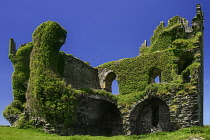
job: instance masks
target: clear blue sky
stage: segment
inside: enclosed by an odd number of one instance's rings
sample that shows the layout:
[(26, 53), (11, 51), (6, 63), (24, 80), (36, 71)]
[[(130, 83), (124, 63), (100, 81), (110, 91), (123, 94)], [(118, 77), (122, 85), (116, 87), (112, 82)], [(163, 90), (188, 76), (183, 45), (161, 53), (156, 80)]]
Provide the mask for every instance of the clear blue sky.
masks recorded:
[[(1, 0), (0, 5), (0, 17), (1, 21), (0, 26), (0, 78), (0, 112), (4, 110), (5, 107), (11, 103), (13, 99), (12, 94), (11, 76), (13, 71), (13, 67), (8, 57), (8, 46), (9, 38), (13, 37), (18, 46), (32, 41), (31, 36), (35, 28), (40, 24), (48, 20), (56, 21), (62, 25), (68, 32), (66, 44), (60, 49), (83, 60), (91, 63), (94, 67), (107, 62), (125, 58), (136, 57), (139, 53), (139, 48), (143, 42), (145, 40), (149, 41), (151, 36), (153, 35), (153, 31), (160, 22), (163, 21), (167, 24), (168, 19), (176, 15), (187, 18), (190, 22), (195, 15), (195, 8), (196, 4), (200, 3), (205, 14), (205, 33), (204, 37), (205, 41), (204, 48), (204, 54), (205, 66), (204, 70), (205, 74), (204, 83), (204, 124), (210, 124), (210, 94), (210, 66), (208, 63), (210, 60), (210, 50), (209, 46), (210, 42), (210, 0)], [(3, 118), (2, 113), (0, 115), (0, 125), (10, 124)]]

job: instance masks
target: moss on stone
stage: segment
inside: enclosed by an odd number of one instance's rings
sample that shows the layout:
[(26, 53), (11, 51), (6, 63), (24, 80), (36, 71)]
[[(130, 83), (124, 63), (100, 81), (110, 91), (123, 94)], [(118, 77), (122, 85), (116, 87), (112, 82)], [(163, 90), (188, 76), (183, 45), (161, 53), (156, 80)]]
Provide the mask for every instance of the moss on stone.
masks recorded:
[(29, 66), (30, 60), (30, 54), (33, 47), (33, 43), (29, 43), (24, 46), (20, 47), (16, 53), (17, 54), (12, 56), (14, 57), (10, 57), (10, 58), (13, 63), (13, 64), (15, 70), (12, 75), (12, 79), (13, 91), (14, 100), (18, 100), (22, 102), (22, 104), (26, 102), (25, 93), (26, 93), (28, 78), (29, 80), (30, 72)]
[[(6, 119), (10, 119), (11, 115), (19, 116), (16, 126), (22, 128), (38, 124), (34, 118), (38, 118), (48, 123), (57, 130), (71, 129), (77, 116), (77, 111), (80, 101), (80, 97), (88, 96), (101, 97), (109, 99), (111, 103), (118, 106), (124, 118), (128, 118), (133, 106), (136, 106), (138, 102), (147, 100), (158, 99), (153, 101), (161, 101), (170, 108), (170, 113), (176, 116), (182, 108), (176, 102), (190, 103), (183, 98), (189, 95), (198, 95), (198, 83), (201, 84), (198, 74), (202, 69), (202, 32), (198, 31), (187, 32), (182, 22), (185, 19), (176, 16), (169, 20), (169, 24), (165, 28), (163, 22), (156, 28), (151, 39), (151, 46), (146, 47), (146, 41), (140, 49), (140, 55), (132, 58), (126, 58), (102, 64), (94, 69), (87, 62), (83, 62), (77, 58), (59, 51), (60, 48), (65, 42), (67, 31), (56, 22), (48, 21), (37, 27), (32, 36), (34, 41), (21, 47), (16, 51), (14, 47), (14, 40), (10, 40), (10, 50), (9, 57), (13, 64), (15, 70), (13, 74), (13, 89), (14, 101), (7, 107), (3, 113)], [(86, 77), (86, 73), (83, 75), (84, 70), (78, 74), (73, 75), (79, 68), (92, 71), (92, 76), (96, 82), (96, 89), (88, 88), (73, 88), (73, 84), (71, 85), (64, 79), (67, 77), (71, 80), (73, 76), (77, 81), (84, 80), (79, 75)], [(108, 79), (110, 80), (102, 84), (109, 85), (115, 77), (118, 82), (120, 95), (114, 95), (106, 91), (106, 87), (98, 84)], [(75, 69), (69, 77), (65, 75), (66, 73), (65, 69), (69, 62), (72, 66), (70, 68), (74, 67)], [(106, 73), (106, 76), (111, 73), (111, 79), (99, 74), (101, 72)], [(155, 77), (160, 77), (159, 83), (155, 83)], [(79, 60), (74, 63), (70, 60)], [(77, 62), (81, 63), (78, 68)], [(90, 78), (87, 80), (89, 84)]]
[[(130, 105), (137, 101), (149, 92), (154, 91), (158, 95), (166, 95), (171, 93), (173, 89), (178, 90), (177, 92), (185, 94), (190, 93), (189, 91), (182, 92), (182, 88), (187, 89), (186, 86), (190, 84), (193, 88), (193, 83), (197, 80), (195, 77), (191, 77), (190, 83), (185, 83), (184, 78), (188, 70), (190, 73), (190, 75), (195, 75), (200, 66), (200, 62), (201, 61), (197, 62), (197, 58), (201, 56), (199, 52), (195, 54), (192, 53), (198, 50), (201, 42), (202, 32), (197, 32), (194, 37), (188, 39), (186, 37), (183, 25), (179, 16), (176, 16), (169, 20), (169, 25), (165, 28), (163, 22), (161, 22), (154, 32), (154, 34), (151, 38), (151, 46), (140, 48), (141, 53), (138, 57), (122, 59), (118, 61), (109, 62), (101, 65), (96, 68), (100, 69), (109, 69), (113, 70), (116, 75), (119, 86), (120, 95), (118, 96), (118, 100), (119, 104), (130, 104)], [(150, 83), (151, 75), (154, 68), (161, 70), (161, 83)], [(186, 65), (186, 68), (179, 73), (178, 69), (180, 69), (180, 63), (183, 65)], [(187, 62), (180, 62), (183, 60)]]

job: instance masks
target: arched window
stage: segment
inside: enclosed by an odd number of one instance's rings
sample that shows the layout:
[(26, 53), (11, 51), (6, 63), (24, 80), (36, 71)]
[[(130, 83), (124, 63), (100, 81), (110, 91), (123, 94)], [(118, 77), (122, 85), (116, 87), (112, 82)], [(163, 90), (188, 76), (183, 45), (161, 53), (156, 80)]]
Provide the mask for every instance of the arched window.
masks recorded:
[(114, 72), (110, 72), (109, 75), (108, 73), (105, 79), (105, 90), (109, 92), (112, 92), (114, 94), (118, 94), (119, 92), (117, 79), (116, 81), (116, 74)]
[(153, 68), (150, 72), (150, 73), (149, 77), (150, 75), (149, 84), (152, 83), (160, 83), (161, 81), (161, 70), (157, 68)]

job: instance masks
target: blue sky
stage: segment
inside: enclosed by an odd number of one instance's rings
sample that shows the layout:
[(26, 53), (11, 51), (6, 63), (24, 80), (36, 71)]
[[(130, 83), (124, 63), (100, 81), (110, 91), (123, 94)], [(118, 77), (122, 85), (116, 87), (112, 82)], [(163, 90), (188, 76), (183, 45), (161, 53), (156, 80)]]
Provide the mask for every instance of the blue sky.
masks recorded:
[[(8, 46), (9, 38), (14, 38), (18, 48), (20, 44), (28, 43), (32, 41), (31, 36), (36, 27), (42, 23), (49, 20), (59, 22), (68, 32), (66, 42), (61, 49), (67, 53), (72, 54), (76, 57), (89, 62), (94, 67), (107, 62), (125, 58), (136, 57), (139, 53), (139, 48), (145, 39), (149, 42), (150, 38), (153, 34), (153, 31), (160, 22), (163, 21), (167, 24), (168, 19), (176, 15), (183, 17), (190, 21), (195, 15), (195, 8), (196, 4), (200, 3), (205, 14), (204, 51), (204, 124), (210, 124), (210, 102), (208, 102), (210, 98), (210, 65), (208, 65), (210, 58), (208, 55), (210, 52), (209, 46), (210, 42), (209, 36), (210, 36), (210, 0), (126, 0), (2, 0), (0, 3), (0, 17), (1, 21), (0, 26), (0, 78), (0, 112), (4, 110), (5, 107), (11, 103), (13, 99), (12, 94), (11, 76), (13, 71), (13, 67), (8, 57)], [(5, 125), (10, 124), (3, 118), (2, 113), (0, 115), (0, 125)]]

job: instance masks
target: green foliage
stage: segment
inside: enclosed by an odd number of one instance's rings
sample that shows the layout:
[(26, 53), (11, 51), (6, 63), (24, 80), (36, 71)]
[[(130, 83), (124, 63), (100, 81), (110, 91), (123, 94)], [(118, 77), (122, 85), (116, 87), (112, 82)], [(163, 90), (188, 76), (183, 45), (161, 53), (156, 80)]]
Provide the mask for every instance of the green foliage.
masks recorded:
[(170, 18), (168, 22), (169, 24), (168, 25), (169, 27), (174, 25), (181, 22), (179, 21), (181, 20), (179, 16), (175, 16), (171, 18), (171, 20)]
[(37, 28), (34, 32), (32, 36), (33, 38), (33, 42), (36, 42), (38, 44), (42, 44), (38, 47), (42, 48), (46, 48), (52, 46), (53, 46), (52, 49), (60, 49), (61, 45), (65, 42), (67, 31), (56, 22), (48, 21), (43, 23), (39, 26)]
[(174, 53), (177, 55), (181, 55), (181, 54), (186, 52), (187, 51), (193, 51), (198, 49), (199, 48), (198, 44), (201, 43), (202, 34), (201, 32), (197, 32), (193, 38), (187, 39), (175, 39), (177, 40), (173, 41), (172, 46), (174, 49)]
[[(124, 112), (126, 112), (130, 105), (138, 101), (147, 94), (155, 94), (161, 96), (167, 95), (176, 90), (176, 95), (184, 94), (196, 93), (196, 88), (193, 84), (197, 82), (197, 77), (192, 76), (197, 73), (201, 66), (201, 54), (200, 50), (202, 36), (201, 32), (196, 33), (193, 38), (188, 39), (183, 26), (180, 22), (180, 17), (176, 16), (169, 20), (169, 24), (166, 28), (162, 22), (156, 29), (153, 36), (151, 38), (151, 46), (147, 47), (143, 47), (140, 49), (141, 55), (133, 58), (127, 58), (116, 61), (109, 62), (96, 67), (100, 70), (105, 69), (111, 69), (116, 74), (119, 85), (120, 95), (112, 95), (111, 93), (100, 90), (86, 89), (76, 90), (69, 86), (63, 81), (66, 55), (64, 52), (59, 51), (60, 47), (64, 44), (67, 32), (67, 31), (56, 22), (48, 21), (40, 25), (33, 33), (33, 42), (19, 48), (15, 54), (10, 53), (9, 57), (13, 64), (15, 70), (13, 74), (13, 86), (14, 102), (6, 108), (3, 114), (8, 119), (10, 115), (20, 115), (20, 117), (16, 125), (21, 128), (30, 128), (34, 123), (28, 117), (37, 117), (42, 118), (56, 128), (60, 123), (66, 129), (73, 124), (76, 114), (77, 101), (78, 97), (84, 94), (89, 94), (102, 95), (111, 98), (120, 106), (125, 106)], [(30, 116), (21, 115), (25, 107), (26, 98), (28, 99), (26, 108), (29, 112)], [(153, 83), (155, 76), (161, 76), (161, 83)], [(191, 75), (190, 82), (186, 83), (184, 78)], [(155, 71), (157, 69), (161, 72), (157, 74)], [(180, 62), (185, 58), (187, 62)], [(177, 106), (172, 107), (172, 109), (176, 110)], [(181, 70), (180, 65), (184, 65)]]
[(79, 89), (81, 90), (80, 93), (81, 94), (90, 94), (88, 95), (92, 94), (97, 95), (102, 95), (110, 98), (114, 101), (117, 102), (117, 97), (111, 93), (103, 90), (89, 89), (85, 88), (87, 89)]
[(165, 49), (170, 48), (172, 47), (172, 43), (173, 41), (181, 36), (183, 31), (179, 31), (183, 29), (179, 27), (183, 26), (182, 25), (181, 23), (177, 23), (172, 26), (164, 27), (161, 31), (155, 32), (157, 34), (154, 34), (151, 38), (151, 46), (148, 48), (150, 48), (150, 52), (160, 51)]
[(15, 127), (22, 129), (30, 129), (34, 128), (32, 121), (33, 120), (29, 120), (28, 116), (24, 115), (26, 114), (21, 114), (20, 113), (19, 118), (15, 123)]
[(61, 27), (58, 23), (49, 21), (42, 24), (34, 31), (33, 36), (33, 42), (34, 46), (30, 56), (30, 75), (27, 92), (26, 96), (30, 96), (30, 99), (27, 104), (28, 104), (31, 110), (31, 115), (36, 117), (40, 117), (56, 127), (59, 122), (65, 126), (69, 125), (73, 122), (75, 107), (76, 107), (75, 103), (77, 92), (69, 87), (67, 87), (65, 82), (60, 80), (63, 75), (64, 67), (64, 52), (59, 52), (60, 46), (64, 43), (66, 36), (66, 30)]
[(186, 35), (185, 35), (182, 23), (180, 22), (181, 20), (182, 19), (178, 16), (174, 16), (176, 17), (171, 18), (167, 27), (164, 27), (164, 23), (162, 21), (157, 27), (154, 31), (154, 33), (152, 37), (151, 38), (151, 46), (147, 47), (144, 47), (140, 48), (140, 53), (142, 54), (149, 53), (157, 51), (161, 51), (165, 49), (171, 48), (172, 46), (173, 41), (177, 39), (184, 38), (185, 38)]
[(33, 43), (29, 43), (24, 46), (21, 47), (17, 50), (16, 55), (11, 58), (12, 63), (13, 61), (14, 71), (12, 76), (13, 92), (14, 98), (15, 100), (19, 100), (23, 103), (27, 102), (26, 101), (25, 96), (27, 84), (28, 78), (29, 80), (30, 71), (29, 67), (30, 59), (30, 54), (33, 47)]
[[(197, 82), (197, 77), (192, 77), (197, 74), (198, 70), (201, 67), (201, 63), (200, 59), (201, 55), (199, 49), (200, 49), (202, 33), (200, 32), (195, 33), (195, 36), (190, 39), (186, 37), (185, 30), (179, 16), (176, 16), (169, 20), (169, 25), (165, 28), (163, 22), (161, 22), (154, 32), (154, 34), (151, 38), (151, 46), (147, 47), (144, 46), (139, 49), (141, 53), (138, 57), (122, 59), (118, 61), (114, 61), (103, 64), (97, 67), (99, 70), (105, 68), (113, 70), (117, 77), (119, 85), (120, 96), (119, 94), (118, 99), (118, 104), (123, 106), (132, 104), (137, 101), (145, 95), (153, 92), (158, 95), (163, 96), (171, 93), (171, 90), (177, 90), (177, 93), (182, 94), (189, 94), (195, 92), (195, 88), (193, 83)], [(151, 83), (154, 73), (153, 70), (158, 68), (161, 72), (160, 76), (161, 78), (161, 83)], [(185, 77), (187, 76), (191, 76), (190, 83), (185, 83)], [(181, 74), (178, 72), (180, 70)], [(188, 75), (188, 70), (190, 74)], [(187, 90), (192, 89), (194, 90)]]
[[(119, 84), (120, 92), (120, 94), (124, 95), (126, 94), (138, 92), (143, 91), (148, 84), (150, 80), (149, 74), (152, 69), (157, 68), (161, 70), (162, 71), (161, 80), (165, 82), (170, 82), (172, 78), (171, 75), (171, 71), (173, 67), (173, 59), (174, 59), (172, 51), (164, 51), (162, 52), (156, 52), (146, 55), (142, 55), (133, 58), (120, 60), (120, 63), (117, 63), (117, 61), (99, 66), (98, 68), (100, 69), (105, 68), (111, 69), (116, 73)], [(158, 60), (160, 61), (155, 61)]]
[(9, 119), (10, 115), (18, 115), (22, 113), (22, 107), (20, 103), (17, 107), (17, 105), (13, 105), (15, 104), (13, 103), (17, 101), (15, 99), (15, 101), (14, 100), (12, 104), (8, 105), (4, 111), (3, 112), (3, 116), (7, 119)]
[(60, 136), (49, 134), (44, 133), (36, 130), (30, 129), (19, 129), (10, 127), (6, 127), (0, 126), (0, 140), (29, 140), (27, 139), (34, 140), (82, 140), (170, 140), (168, 139), (173, 140), (190, 139), (197, 137), (197, 138), (200, 137), (207, 139), (205, 140), (210, 139), (210, 127), (195, 127), (185, 128), (178, 131), (172, 132), (163, 132), (155, 133), (144, 135), (121, 136), (106, 137), (102, 136), (77, 136), (79, 135), (73, 136)]
[(61, 51), (60, 50), (59, 55), (58, 63), (57, 67), (59, 75), (62, 77), (64, 76), (64, 72), (65, 62), (64, 58), (65, 60), (65, 53)]
[(16, 54), (11, 56), (10, 59), (12, 62), (14, 67), (14, 71), (12, 75), (12, 81), (13, 91), (14, 101), (5, 109), (3, 114), (6, 119), (9, 119), (9, 116), (12, 115), (20, 115), (24, 110), (24, 105), (26, 101), (26, 96), (25, 96), (27, 88), (27, 84), (30, 74), (29, 64), (30, 62), (30, 54), (33, 47), (33, 43), (29, 43), (24, 46), (20, 47), (17, 51)]

